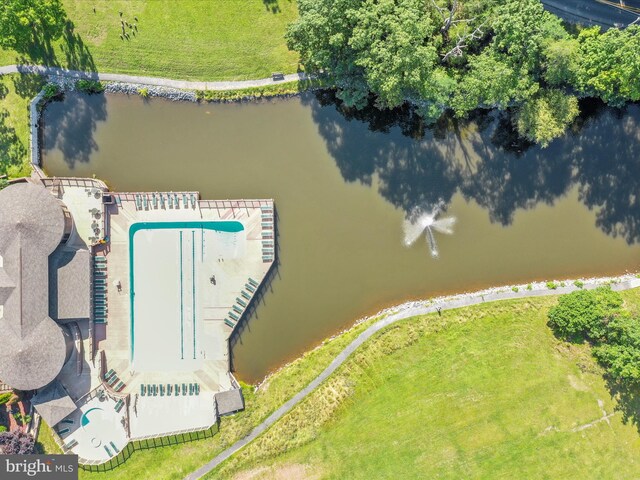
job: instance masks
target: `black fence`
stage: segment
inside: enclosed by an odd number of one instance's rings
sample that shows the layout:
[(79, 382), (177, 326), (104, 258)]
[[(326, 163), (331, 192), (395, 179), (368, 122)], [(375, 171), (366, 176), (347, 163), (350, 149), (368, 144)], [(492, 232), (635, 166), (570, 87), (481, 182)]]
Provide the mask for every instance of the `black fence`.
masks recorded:
[(125, 448), (116, 456), (109, 460), (108, 462), (96, 465), (82, 464), (79, 465), (83, 470), (91, 472), (107, 472), (124, 464), (127, 460), (135, 451), (152, 449), (171, 446), (211, 438), (219, 432), (219, 424), (218, 422), (208, 429), (168, 436), (133, 441), (129, 442)]

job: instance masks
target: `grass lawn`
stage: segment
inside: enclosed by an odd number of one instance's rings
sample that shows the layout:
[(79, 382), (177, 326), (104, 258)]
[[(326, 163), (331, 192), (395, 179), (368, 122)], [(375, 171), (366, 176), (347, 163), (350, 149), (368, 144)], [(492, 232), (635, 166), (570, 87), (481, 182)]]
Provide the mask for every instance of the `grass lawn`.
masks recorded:
[[(298, 56), (287, 49), (284, 39), (286, 25), (297, 17), (297, 7), (294, 0), (96, 0), (63, 0), (65, 11), (75, 27), (49, 48), (34, 48), (25, 54), (0, 50), (0, 65), (12, 64), (22, 57), (23, 61), (56, 65), (76, 69), (136, 74), (181, 79), (223, 80), (262, 78), (276, 71), (296, 72)], [(121, 18), (118, 12), (123, 12), (122, 20), (137, 25), (137, 32), (126, 26), (131, 40), (121, 40)]]
[[(587, 347), (570, 346), (557, 341), (546, 325), (546, 311), (555, 301), (555, 297), (479, 306), (406, 321), (382, 332), (346, 363), (323, 387), (208, 478), (284, 478), (295, 473), (301, 477), (341, 479), (405, 478), (595, 478), (640, 478), (640, 436), (636, 425), (624, 425), (620, 412), (603, 421), (604, 412), (613, 413), (615, 404)], [(623, 293), (626, 301), (636, 312), (640, 306), (640, 290)]]
[(11, 177), (18, 177), (30, 174), (29, 157), (29, 102), (36, 95), (43, 85), (42, 79), (35, 75), (9, 75), (0, 77), (0, 175), (7, 174)]
[(62, 453), (61, 449), (57, 445), (54, 440), (51, 428), (43, 421), (41, 421), (39, 434), (38, 435), (38, 441), (36, 444), (36, 449), (38, 453), (47, 454), (58, 454)]

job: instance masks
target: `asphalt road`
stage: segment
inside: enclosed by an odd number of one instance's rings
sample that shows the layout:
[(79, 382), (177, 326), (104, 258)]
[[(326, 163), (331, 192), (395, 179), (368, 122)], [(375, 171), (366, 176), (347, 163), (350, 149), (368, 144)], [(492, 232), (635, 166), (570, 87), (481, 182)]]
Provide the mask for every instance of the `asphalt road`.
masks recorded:
[(614, 27), (621, 28), (625, 27), (636, 20), (640, 14), (640, 0), (624, 0), (624, 6), (620, 6), (619, 0), (540, 0), (547, 10), (572, 23), (579, 23), (587, 25), (598, 25), (606, 29)]

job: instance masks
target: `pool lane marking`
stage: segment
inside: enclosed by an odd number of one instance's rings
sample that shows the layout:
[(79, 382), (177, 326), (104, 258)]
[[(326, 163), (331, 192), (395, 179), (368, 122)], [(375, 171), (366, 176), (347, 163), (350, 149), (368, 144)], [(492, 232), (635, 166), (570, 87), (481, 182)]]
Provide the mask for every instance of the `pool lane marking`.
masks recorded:
[(180, 231), (180, 322), (181, 344), (181, 359), (184, 359), (184, 310), (183, 287), (183, 233), (184, 232)]
[(193, 359), (197, 358), (196, 357), (196, 288), (195, 265), (195, 230), (192, 230), (192, 317), (193, 339)]

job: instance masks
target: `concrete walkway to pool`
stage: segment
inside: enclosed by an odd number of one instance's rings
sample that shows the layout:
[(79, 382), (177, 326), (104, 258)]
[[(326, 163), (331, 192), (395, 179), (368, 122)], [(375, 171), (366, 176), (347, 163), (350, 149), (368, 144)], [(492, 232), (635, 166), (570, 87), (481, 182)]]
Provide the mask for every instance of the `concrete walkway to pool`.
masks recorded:
[[(383, 319), (376, 322), (369, 327), (335, 357), (329, 366), (305, 387), (279, 408), (245, 437), (238, 441), (215, 457), (209, 462), (185, 478), (191, 480), (201, 478), (256, 438), (291, 410), (340, 367), (351, 354), (360, 346), (379, 331), (396, 322), (413, 317), (432, 313), (439, 311), (460, 308), (495, 301), (566, 294), (580, 289), (570, 281), (566, 281), (567, 286), (550, 289), (543, 283), (536, 283), (530, 291), (524, 285), (518, 286), (518, 291), (513, 291), (510, 286), (499, 289), (491, 289), (479, 292), (438, 298), (430, 302), (412, 302), (382, 311), (377, 315), (385, 315)], [(640, 278), (630, 275), (618, 277), (620, 281), (610, 284), (613, 290), (620, 291), (640, 287)], [(585, 280), (583, 289), (590, 289), (607, 284), (611, 278)]]
[(251, 88), (306, 80), (313, 77), (302, 72), (284, 75), (282, 79), (276, 80), (269, 78), (234, 81), (189, 81), (152, 77), (110, 73), (92, 72), (86, 72), (46, 66), (34, 65), (19, 65), (0, 66), (0, 76), (14, 73), (63, 76), (67, 78), (86, 79), (140, 84), (187, 90), (206, 90), (219, 91)]

